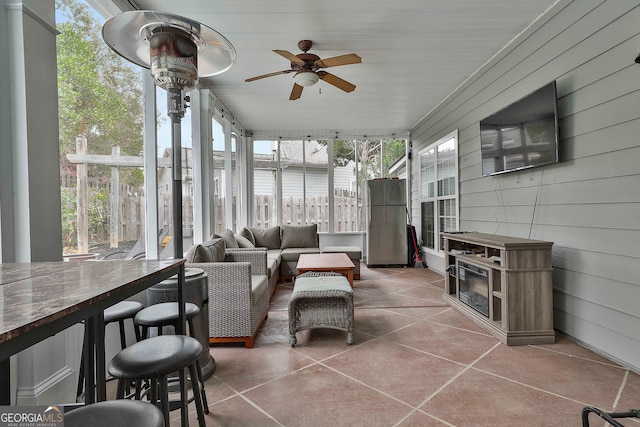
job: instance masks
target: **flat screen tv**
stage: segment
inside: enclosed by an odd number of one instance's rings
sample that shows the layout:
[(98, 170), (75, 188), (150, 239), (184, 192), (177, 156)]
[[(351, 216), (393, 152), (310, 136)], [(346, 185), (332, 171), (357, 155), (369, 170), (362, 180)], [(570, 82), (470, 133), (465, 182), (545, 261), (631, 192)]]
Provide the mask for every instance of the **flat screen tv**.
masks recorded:
[(482, 168), (482, 176), (487, 176), (530, 168), (558, 162), (558, 141), (559, 137), (557, 111), (556, 86), (554, 81), (548, 84), (480, 121)]

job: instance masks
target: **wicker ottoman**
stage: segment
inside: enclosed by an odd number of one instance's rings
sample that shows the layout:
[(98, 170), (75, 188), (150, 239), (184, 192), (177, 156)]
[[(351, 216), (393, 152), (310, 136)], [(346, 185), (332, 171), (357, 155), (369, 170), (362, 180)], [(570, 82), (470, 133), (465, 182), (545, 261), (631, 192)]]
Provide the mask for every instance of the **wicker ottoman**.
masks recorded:
[(293, 292), (288, 303), (290, 346), (295, 346), (297, 342), (295, 333), (303, 330), (317, 328), (331, 328), (347, 331), (347, 344), (353, 344), (354, 317), (353, 291), (347, 279), (340, 274), (331, 272), (309, 272), (301, 275), (296, 278)]

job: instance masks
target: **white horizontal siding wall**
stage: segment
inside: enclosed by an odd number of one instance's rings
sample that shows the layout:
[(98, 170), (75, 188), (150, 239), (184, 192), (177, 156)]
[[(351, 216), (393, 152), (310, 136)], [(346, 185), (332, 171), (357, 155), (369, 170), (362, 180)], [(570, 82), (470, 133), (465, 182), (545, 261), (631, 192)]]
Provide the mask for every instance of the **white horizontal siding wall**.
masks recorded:
[[(633, 60), (640, 51), (640, 7), (636, 1), (610, 1), (565, 0), (557, 4), (480, 70), (471, 77), (412, 129), (414, 166), (412, 177), (413, 219), (419, 219), (419, 150), (455, 129), (459, 129), (460, 229), (553, 241), (554, 324), (556, 328), (604, 354), (640, 372), (640, 182), (640, 65)], [(482, 177), (479, 132), (479, 120), (554, 79), (557, 83), (560, 133), (560, 164), (492, 177)], [(441, 260), (428, 260), (437, 270), (444, 267)]]
[(270, 170), (258, 169), (254, 169), (254, 193), (258, 195), (271, 195), (275, 194), (275, 177), (274, 172)]
[(354, 162), (349, 162), (347, 166), (341, 167), (335, 167), (334, 172), (334, 188), (343, 190), (350, 190), (352, 181), (355, 181), (355, 177)]

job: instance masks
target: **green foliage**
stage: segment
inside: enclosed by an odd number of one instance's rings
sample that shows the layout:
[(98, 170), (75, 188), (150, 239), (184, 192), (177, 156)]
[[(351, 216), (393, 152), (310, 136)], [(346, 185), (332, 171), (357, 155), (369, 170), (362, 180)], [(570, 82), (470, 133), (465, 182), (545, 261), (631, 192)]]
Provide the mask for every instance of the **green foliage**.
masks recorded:
[[(374, 178), (380, 177), (381, 148), (384, 143), (384, 159), (382, 159), (385, 174), (394, 163), (405, 155), (405, 140), (390, 139), (392, 140), (334, 140), (333, 153), (334, 151), (334, 166), (344, 167), (358, 158), (359, 174), (361, 181)], [(319, 143), (326, 145), (328, 141), (319, 141)]]
[(112, 145), (120, 145), (123, 155), (138, 155), (142, 148), (142, 84), (138, 67), (133, 66), (120, 57), (105, 44), (100, 35), (100, 25), (89, 11), (87, 6), (74, 0), (57, 0), (56, 5), (57, 9), (62, 12), (66, 20), (56, 26), (60, 33), (57, 38), (58, 62), (58, 78), (61, 156), (75, 152), (75, 138), (82, 134), (88, 139), (88, 152), (96, 154), (110, 154)]
[(62, 224), (63, 244), (65, 247), (77, 245), (77, 205), (76, 188), (62, 188), (61, 191), (62, 213)]
[(388, 171), (391, 166), (403, 157), (406, 153), (406, 140), (399, 140), (393, 139), (387, 141), (384, 150), (384, 170)]
[(110, 206), (109, 202), (110, 196), (110, 192), (108, 187), (102, 187), (91, 194), (88, 210), (89, 234), (90, 241), (95, 242), (104, 241), (109, 234), (109, 214)]
[[(112, 146), (119, 145), (122, 155), (141, 155), (143, 142), (143, 102), (141, 73), (140, 68), (129, 63), (110, 49), (103, 40), (101, 34), (101, 25), (86, 5), (78, 0), (56, 0), (56, 9), (62, 16), (57, 25), (57, 52), (60, 152), (61, 170), (68, 174), (75, 172), (76, 168), (66, 160), (66, 154), (76, 153), (76, 137), (86, 136), (88, 154), (111, 154)], [(89, 189), (90, 198), (88, 210), (89, 236), (92, 242), (104, 240), (109, 237), (109, 188), (110, 166), (92, 164), (88, 169), (88, 176), (100, 184), (99, 189)], [(66, 246), (77, 246), (77, 202), (75, 189), (62, 189), (62, 206), (63, 240)], [(143, 170), (136, 168), (120, 168), (120, 181), (131, 186), (141, 186), (143, 182)]]

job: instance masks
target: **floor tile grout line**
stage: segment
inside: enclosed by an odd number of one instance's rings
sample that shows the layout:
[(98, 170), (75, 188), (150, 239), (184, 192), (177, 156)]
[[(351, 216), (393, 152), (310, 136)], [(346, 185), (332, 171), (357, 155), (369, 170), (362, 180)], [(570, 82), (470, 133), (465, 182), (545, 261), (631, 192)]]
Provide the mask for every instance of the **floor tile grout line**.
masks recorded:
[(393, 427), (399, 427), (402, 423), (408, 419), (413, 415), (418, 412), (424, 415), (434, 419), (450, 427), (456, 427), (455, 425), (448, 422), (418, 408), (414, 408), (411, 412), (399, 420)]
[(274, 381), (285, 377), (294, 373), (308, 368), (319, 363), (320, 362), (305, 354), (295, 350), (295, 348), (291, 348), (282, 344), (277, 344), (289, 351), (293, 351), (297, 354), (303, 357), (312, 363), (296, 369), (292, 371), (276, 377), (262, 383), (253, 386), (248, 388), (241, 391), (236, 389), (215, 374), (214, 373), (214, 377), (219, 381), (224, 384), (236, 393), (240, 394), (243, 393), (254, 390), (256, 388), (270, 383)]
[(344, 372), (325, 364), (320, 362), (319, 364), (330, 370), (343, 376), (347, 378), (352, 381), (364, 386), (380, 394), (401, 404), (404, 405), (413, 410), (417, 409), (416, 407), (400, 399), (385, 392), (374, 387), (373, 386), (353, 377)]
[(405, 348), (411, 350), (418, 352), (431, 357), (458, 365), (465, 366), (469, 366), (468, 364), (455, 360), (447, 358), (443, 356), (413, 347), (409, 345), (389, 340), (383, 337), (379, 337), (386, 342), (400, 346)]
[(623, 392), (626, 385), (629, 374), (629, 371), (627, 370), (624, 375), (617, 394), (614, 400), (613, 405), (613, 409), (616, 409)]
[(540, 392), (579, 404), (583, 406), (589, 406), (590, 404), (567, 396), (529, 384), (511, 378), (478, 368), (474, 366), (469, 368), (471, 368), (477, 371), (494, 377), (499, 378), (512, 383), (517, 384), (526, 388), (534, 390)]
[(269, 418), (280, 426), (284, 427), (285, 425), (280, 422), (268, 412), (243, 394), (239, 394), (240, 398), (244, 400), (249, 404)]
[(465, 366), (462, 370), (451, 378), (446, 382), (416, 407), (421, 408), (438, 394), (451, 384), (463, 374), (473, 368), (473, 366), (500, 345), (501, 343), (498, 342), (493, 346), (469, 364)]
[(556, 350), (551, 348), (543, 347), (539, 345), (533, 344), (529, 346), (553, 353), (563, 355), (572, 358), (574, 358), (603, 365), (606, 366), (620, 369), (626, 371), (630, 370), (612, 361), (606, 362), (601, 361), (588, 358), (581, 356), (569, 354), (561, 351)]

